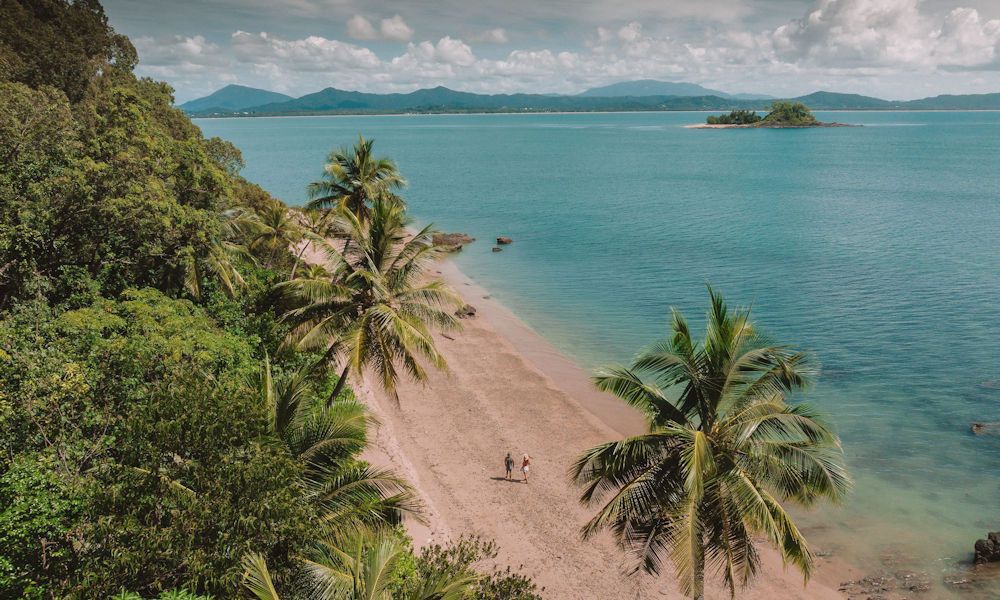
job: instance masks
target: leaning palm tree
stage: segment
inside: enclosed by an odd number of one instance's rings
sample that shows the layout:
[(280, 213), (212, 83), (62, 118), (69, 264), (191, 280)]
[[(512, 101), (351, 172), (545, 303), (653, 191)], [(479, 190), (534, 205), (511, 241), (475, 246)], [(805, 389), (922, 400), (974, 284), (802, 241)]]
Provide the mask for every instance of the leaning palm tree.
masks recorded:
[(395, 192), (407, 184), (399, 172), (394, 161), (385, 157), (375, 157), (372, 151), (374, 140), (359, 136), (358, 141), (352, 148), (343, 147), (330, 153), (324, 172), (323, 179), (309, 184), (308, 191), (311, 199), (307, 206), (312, 209), (345, 207), (363, 221), (367, 219), (371, 205), (376, 201), (381, 201), (404, 204)]
[(297, 212), (298, 222), (301, 229), (303, 238), (299, 250), (296, 254), (294, 263), (288, 280), (294, 279), (305, 252), (314, 247), (316, 242), (324, 240), (334, 234), (331, 230), (331, 212), (327, 210), (310, 209)]
[(684, 592), (697, 600), (703, 597), (706, 569), (720, 574), (731, 594), (750, 583), (760, 567), (754, 536), (763, 536), (808, 578), (813, 558), (805, 539), (783, 507), (783, 501), (809, 506), (822, 499), (840, 501), (851, 487), (838, 437), (817, 413), (806, 405), (786, 403), (786, 394), (804, 388), (812, 369), (808, 355), (771, 343), (754, 329), (748, 309), (729, 311), (721, 296), (709, 289), (711, 305), (704, 341), (696, 343), (683, 316), (674, 310), (671, 336), (640, 354), (630, 367), (613, 367), (597, 373), (596, 386), (645, 412), (650, 432), (589, 449), (575, 462), (571, 473), (585, 488), (581, 501), (586, 504), (602, 503), (595, 517), (582, 529), (585, 538), (602, 529), (610, 529), (623, 547), (638, 560), (635, 569), (658, 574), (664, 558), (671, 561)]
[(394, 396), (401, 369), (418, 381), (427, 378), (420, 358), (441, 369), (446, 365), (433, 340), (430, 327), (457, 328), (458, 322), (452, 311), (462, 304), (460, 298), (439, 280), (422, 281), (426, 268), (439, 251), (432, 244), (430, 226), (409, 237), (405, 228), (407, 221), (403, 207), (393, 202), (376, 200), (366, 221), (346, 208), (337, 211), (338, 226), (350, 244), (350, 250), (322, 240), (320, 244), (330, 266), (329, 277), (301, 277), (277, 286), (296, 307), (288, 311), (282, 318), (293, 325), (286, 342), (299, 349), (325, 349), (327, 360), (339, 360), (343, 372), (327, 403), (331, 404), (343, 388), (350, 372), (359, 377), (367, 367), (377, 375), (384, 390)]
[(365, 406), (353, 400), (340, 400), (327, 407), (315, 398), (314, 365), (308, 364), (289, 374), (274, 377), (269, 359), (266, 355), (260, 371), (250, 379), (250, 386), (259, 396), (267, 415), (270, 431), (283, 442), (289, 454), (303, 464), (303, 486), (306, 496), (317, 508), (323, 522), (341, 532), (361, 528), (376, 528), (399, 523), (404, 513), (420, 518), (421, 504), (411, 486), (387, 469), (375, 468), (356, 458), (368, 445), (367, 431), (378, 423)]

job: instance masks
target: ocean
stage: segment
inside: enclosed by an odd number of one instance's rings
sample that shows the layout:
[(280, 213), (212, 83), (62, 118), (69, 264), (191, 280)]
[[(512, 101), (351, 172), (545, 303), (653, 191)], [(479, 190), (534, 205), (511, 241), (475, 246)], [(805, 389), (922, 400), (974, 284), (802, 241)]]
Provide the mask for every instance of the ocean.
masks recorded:
[[(752, 305), (757, 324), (775, 339), (814, 352), (823, 373), (804, 399), (828, 412), (841, 435), (857, 487), (844, 507), (803, 515), (817, 546), (851, 561), (891, 572), (911, 568), (926, 572), (940, 595), (964, 588), (945, 585), (971, 558), (973, 541), (1000, 527), (1000, 435), (973, 436), (972, 421), (1000, 421), (1000, 112), (819, 112), (816, 116), (864, 127), (791, 130), (694, 130), (682, 126), (705, 121), (705, 113), (650, 113), (604, 114), (423, 115), (197, 119), (205, 134), (233, 141), (245, 154), (244, 176), (294, 206), (306, 202), (306, 184), (321, 177), (325, 157), (332, 148), (353, 143), (359, 134), (374, 138), (377, 152), (394, 158), (410, 184), (403, 194), (416, 221), (478, 238), (455, 258), (460, 269), (586, 369), (623, 360), (667, 333), (669, 307), (681, 309), (699, 330), (707, 304), (707, 283), (723, 293), (731, 304)], [(995, 580), (970, 585), (979, 593), (1000, 594), (1000, 584)], [(515, 243), (493, 254), (491, 241), (501, 234)]]

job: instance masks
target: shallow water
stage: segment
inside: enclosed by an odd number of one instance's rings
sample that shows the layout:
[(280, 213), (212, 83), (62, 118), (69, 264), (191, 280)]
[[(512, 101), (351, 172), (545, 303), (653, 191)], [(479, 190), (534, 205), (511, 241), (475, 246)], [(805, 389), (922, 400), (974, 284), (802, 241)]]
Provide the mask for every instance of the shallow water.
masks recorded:
[[(456, 258), (461, 268), (558, 347), (585, 366), (621, 361), (666, 332), (668, 308), (675, 305), (700, 324), (709, 281), (733, 303), (752, 304), (758, 323), (775, 338), (814, 351), (824, 371), (808, 398), (831, 414), (843, 438), (857, 485), (848, 505), (820, 519), (833, 525), (818, 532), (821, 545), (871, 567), (891, 554), (930, 572), (935, 583), (970, 556), (974, 539), (1000, 527), (1000, 436), (972, 436), (969, 422), (1000, 420), (1000, 112), (968, 113), (819, 113), (820, 119), (865, 124), (860, 128), (797, 130), (690, 130), (681, 125), (703, 121), (698, 113), (340, 117), (198, 120), (205, 133), (229, 139), (242, 149), (247, 163), (244, 175), (291, 204), (304, 203), (306, 183), (319, 177), (326, 152), (363, 134), (377, 139), (377, 150), (396, 159), (411, 185), (404, 196), (417, 220), (480, 238)], [(516, 240), (501, 253), (491, 253), (489, 242), (499, 234)]]

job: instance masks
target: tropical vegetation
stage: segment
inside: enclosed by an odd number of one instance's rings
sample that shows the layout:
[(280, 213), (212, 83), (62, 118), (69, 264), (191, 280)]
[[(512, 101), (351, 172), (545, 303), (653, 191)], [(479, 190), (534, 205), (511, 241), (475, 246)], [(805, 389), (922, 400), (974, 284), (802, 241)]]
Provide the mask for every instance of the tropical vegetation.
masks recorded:
[(748, 110), (736, 110), (724, 115), (709, 115), (705, 121), (710, 125), (734, 125), (752, 127), (804, 127), (822, 125), (802, 102), (780, 101), (774, 101), (769, 112), (762, 118), (756, 111)]
[(606, 368), (595, 375), (596, 386), (644, 412), (650, 432), (594, 447), (580, 456), (571, 471), (584, 490), (580, 501), (598, 507), (598, 513), (583, 527), (584, 538), (606, 528), (635, 560), (634, 570), (658, 574), (669, 560), (684, 592), (696, 600), (704, 597), (706, 573), (718, 575), (733, 596), (751, 582), (761, 567), (756, 538), (764, 538), (808, 579), (815, 556), (783, 504), (813, 505), (822, 500), (841, 501), (850, 486), (838, 437), (819, 413), (788, 396), (805, 388), (814, 369), (809, 355), (769, 341), (752, 323), (750, 309), (729, 310), (721, 295), (709, 289), (710, 302), (704, 339), (696, 341), (684, 316), (674, 310), (669, 336), (638, 355), (631, 365)]
[(727, 114), (723, 115), (712, 115), (707, 117), (707, 123), (713, 125), (748, 125), (760, 122), (762, 118), (756, 111), (748, 110), (734, 110)]
[[(399, 523), (404, 516), (421, 519), (421, 505), (405, 480), (360, 458), (377, 421), (330, 365), (373, 370), (390, 390), (401, 375), (423, 375), (417, 360), (444, 365), (428, 336), (431, 328), (450, 325), (451, 292), (420, 275), (434, 254), (427, 246), (428, 231), (406, 238), (404, 202), (396, 195), (404, 181), (388, 159), (370, 159), (371, 139), (340, 153), (315, 210), (292, 209), (240, 176), (243, 161), (238, 149), (221, 139), (208, 139), (174, 104), (169, 86), (133, 75), (136, 53), (128, 39), (114, 32), (97, 0), (11, 0), (0, 3), (0, 598), (154, 598), (178, 600), (249, 596), (265, 588), (288, 598), (407, 597), (536, 598), (533, 584), (514, 573), (479, 575), (471, 564), (449, 559), (447, 571), (421, 567), (441, 554), (414, 552)], [(305, 340), (300, 334), (319, 318), (327, 321)]]

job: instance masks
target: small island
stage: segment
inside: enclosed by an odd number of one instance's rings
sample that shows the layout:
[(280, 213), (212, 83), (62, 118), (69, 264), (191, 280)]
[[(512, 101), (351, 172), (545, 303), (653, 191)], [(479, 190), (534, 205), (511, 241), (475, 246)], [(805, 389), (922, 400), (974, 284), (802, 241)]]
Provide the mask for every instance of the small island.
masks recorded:
[(857, 126), (840, 123), (826, 123), (817, 120), (809, 108), (800, 102), (774, 101), (769, 113), (762, 117), (754, 110), (735, 110), (723, 115), (712, 115), (708, 117), (705, 124), (691, 125), (687, 128), (715, 129), (730, 128), (800, 128), (823, 127), (848, 127)]

